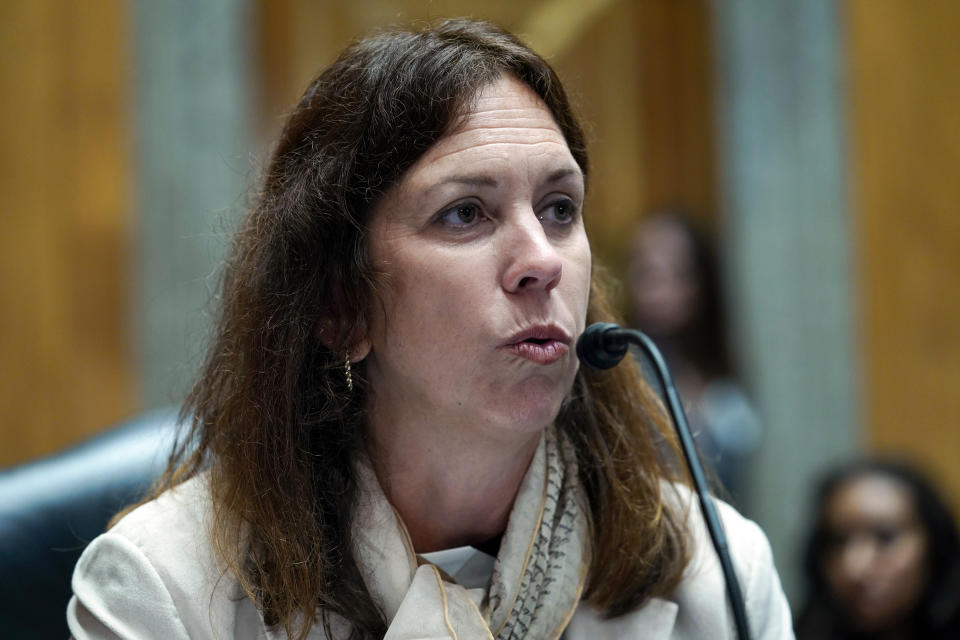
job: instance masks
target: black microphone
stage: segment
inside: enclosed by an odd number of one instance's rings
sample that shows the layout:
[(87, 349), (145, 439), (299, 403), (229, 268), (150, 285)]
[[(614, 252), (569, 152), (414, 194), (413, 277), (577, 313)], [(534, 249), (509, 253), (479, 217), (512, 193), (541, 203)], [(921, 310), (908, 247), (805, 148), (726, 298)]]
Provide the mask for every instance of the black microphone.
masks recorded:
[(702, 468), (680, 399), (664, 359), (652, 340), (640, 331), (623, 328), (614, 323), (592, 323), (577, 340), (576, 353), (581, 362), (592, 369), (605, 370), (616, 366), (626, 354), (631, 343), (638, 345), (649, 358), (653, 365), (665, 394), (666, 400), (697, 495), (706, 525), (721, 565), (736, 625), (739, 640), (750, 640), (750, 633), (741, 590), (732, 564), (724, 531), (708, 488)]
[(580, 361), (593, 369), (602, 370), (610, 369), (618, 364), (628, 352), (629, 343), (618, 324), (597, 322), (587, 328), (577, 341), (576, 352)]

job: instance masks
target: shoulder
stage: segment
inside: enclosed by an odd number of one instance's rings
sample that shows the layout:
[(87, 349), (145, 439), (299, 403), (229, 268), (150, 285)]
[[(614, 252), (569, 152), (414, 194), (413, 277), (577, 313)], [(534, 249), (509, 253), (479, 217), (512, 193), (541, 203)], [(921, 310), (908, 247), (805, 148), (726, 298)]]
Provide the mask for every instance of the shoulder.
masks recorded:
[[(68, 621), (75, 638), (128, 637), (202, 638), (207, 637), (263, 637), (263, 625), (253, 603), (243, 596), (235, 579), (219, 566), (210, 539), (211, 503), (205, 474), (183, 483), (130, 512), (111, 529), (94, 540), (83, 553), (75, 569), (72, 584), (74, 595), (68, 608)], [(249, 630), (239, 635), (233, 633), (234, 628)], [(240, 618), (245, 620), (243, 625), (236, 624)]]
[[(733, 618), (728, 607), (724, 577), (701, 513), (696, 495), (685, 486), (666, 484), (664, 488), (668, 505), (685, 524), (689, 538), (690, 560), (679, 585), (672, 594), (650, 600), (637, 610), (617, 618), (606, 619), (587, 605), (581, 605), (571, 622), (567, 635), (568, 640), (605, 640), (637, 638), (680, 640), (707, 638), (734, 639), (736, 635)], [(790, 612), (775, 569), (769, 543), (759, 527), (725, 503), (717, 501), (716, 505), (724, 528), (733, 562), (744, 597), (753, 640), (790, 640), (793, 636)]]
[(705, 424), (709, 425), (712, 436), (721, 448), (730, 452), (748, 453), (759, 446), (762, 435), (760, 420), (743, 390), (733, 381), (725, 379), (709, 381), (701, 396), (698, 408)]
[(210, 520), (212, 511), (206, 474), (200, 474), (163, 493), (158, 497), (135, 508), (118, 521), (106, 534), (123, 537), (147, 552), (163, 552), (171, 545), (194, 539), (209, 532)]
[[(744, 599), (753, 637), (757, 639), (793, 638), (791, 614), (775, 566), (770, 544), (760, 527), (723, 501), (714, 500), (722, 524), (730, 554)], [(696, 496), (688, 487), (673, 485), (672, 490), (676, 498), (676, 505), (685, 516), (691, 547), (690, 561), (673, 599), (681, 606), (677, 627), (689, 627), (690, 631), (716, 629), (718, 623), (732, 630), (733, 622), (729, 609), (723, 573)], [(697, 633), (691, 633), (688, 637), (698, 637)]]

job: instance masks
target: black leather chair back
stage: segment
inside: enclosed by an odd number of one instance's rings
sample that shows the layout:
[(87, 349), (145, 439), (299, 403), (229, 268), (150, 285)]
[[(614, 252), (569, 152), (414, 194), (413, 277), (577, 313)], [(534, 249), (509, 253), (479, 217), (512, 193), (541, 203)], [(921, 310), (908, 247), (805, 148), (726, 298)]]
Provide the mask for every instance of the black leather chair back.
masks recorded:
[(108, 520), (122, 508), (140, 498), (163, 469), (172, 446), (177, 425), (177, 416), (174, 410), (157, 410), (138, 417), (63, 453), (0, 472), (0, 638), (67, 638), (69, 634), (64, 610), (71, 595), (70, 581), (74, 565), (87, 544), (105, 529)]

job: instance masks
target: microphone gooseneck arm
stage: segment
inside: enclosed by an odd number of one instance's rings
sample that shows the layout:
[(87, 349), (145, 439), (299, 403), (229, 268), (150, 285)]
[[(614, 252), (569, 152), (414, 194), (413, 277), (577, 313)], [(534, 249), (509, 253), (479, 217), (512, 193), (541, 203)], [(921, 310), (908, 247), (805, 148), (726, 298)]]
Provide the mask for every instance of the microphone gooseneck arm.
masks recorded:
[(587, 328), (578, 340), (576, 350), (581, 362), (594, 369), (609, 369), (618, 364), (628, 352), (631, 343), (640, 347), (651, 360), (664, 391), (667, 403), (695, 489), (706, 525), (722, 569), (739, 640), (750, 640), (749, 627), (742, 594), (733, 566), (725, 534), (707, 485), (702, 467), (687, 422), (685, 413), (671, 376), (662, 355), (649, 337), (637, 330), (623, 328), (613, 323), (594, 323)]

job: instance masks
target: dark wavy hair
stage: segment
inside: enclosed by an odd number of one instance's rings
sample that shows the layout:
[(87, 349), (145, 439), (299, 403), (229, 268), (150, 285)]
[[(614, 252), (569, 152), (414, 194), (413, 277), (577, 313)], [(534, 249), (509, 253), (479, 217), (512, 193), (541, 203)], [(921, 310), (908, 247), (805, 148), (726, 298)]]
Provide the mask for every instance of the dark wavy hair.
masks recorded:
[[(153, 496), (203, 471), (209, 475), (214, 513), (212, 540), (219, 558), (257, 604), (268, 626), (281, 625), (290, 636), (303, 638), (318, 621), (329, 631), (333, 614), (348, 620), (356, 638), (382, 637), (388, 623), (371, 598), (350, 551), (351, 521), (357, 486), (351, 461), (366, 445), (365, 399), (369, 391), (361, 363), (354, 366), (354, 390), (348, 391), (342, 366), (344, 355), (367, 331), (366, 321), (384, 282), (368, 254), (367, 225), (372, 207), (420, 156), (458, 122), (481, 88), (508, 74), (529, 86), (549, 108), (579, 167), (588, 174), (585, 138), (555, 71), (514, 36), (489, 23), (456, 20), (417, 30), (387, 31), (351, 45), (312, 82), (286, 122), (249, 216), (236, 234), (225, 270), (215, 336), (198, 379), (182, 410), (191, 425)], [(594, 545), (585, 599), (612, 616), (634, 609), (651, 596), (665, 594), (677, 585), (688, 558), (682, 514), (668, 509), (660, 488), (663, 478), (677, 480), (662, 464), (654, 443), (669, 432), (656, 400), (634, 366), (627, 364), (607, 373), (580, 372), (556, 422), (575, 444), (588, 497)], [(587, 321), (614, 320), (600, 270), (595, 268)]]
[(821, 481), (815, 494), (817, 519), (805, 548), (803, 566), (807, 584), (806, 601), (795, 623), (799, 639), (838, 640), (870, 637), (859, 634), (850, 628), (839, 605), (832, 599), (823, 570), (825, 553), (829, 546), (830, 532), (826, 526), (825, 509), (832, 496), (850, 480), (867, 476), (880, 476), (897, 480), (908, 489), (927, 542), (926, 557), (927, 582), (909, 621), (916, 638), (939, 640), (960, 638), (960, 539), (956, 522), (946, 504), (926, 477), (914, 467), (902, 461), (887, 459), (863, 459), (844, 464), (827, 474)]

